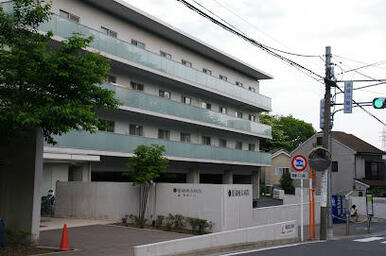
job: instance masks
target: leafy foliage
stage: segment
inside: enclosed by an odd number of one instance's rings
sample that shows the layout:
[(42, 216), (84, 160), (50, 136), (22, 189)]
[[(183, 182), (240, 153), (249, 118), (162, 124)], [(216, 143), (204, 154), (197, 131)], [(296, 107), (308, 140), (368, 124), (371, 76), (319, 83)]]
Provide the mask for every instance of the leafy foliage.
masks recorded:
[(80, 34), (76, 34), (60, 43), (52, 43), (53, 34), (49, 32), (44, 34), (38, 32), (39, 25), (49, 20), (52, 14), (50, 10), (52, 4), (43, 0), (14, 0), (13, 5), (13, 12), (9, 14), (0, 9), (0, 139), (10, 138), (20, 131), (41, 127), (46, 140), (51, 143), (55, 143), (51, 135), (60, 135), (73, 129), (94, 132), (96, 126), (101, 125), (95, 113), (95, 109), (115, 109), (119, 103), (112, 92), (97, 85), (103, 83), (106, 74), (110, 68), (108, 60), (99, 54), (82, 50), (90, 44), (92, 37), (85, 37)]
[(290, 152), (292, 151), (309, 138), (316, 132), (312, 125), (301, 120), (295, 118), (291, 115), (287, 116), (274, 116), (266, 114), (260, 114), (260, 122), (272, 126), (272, 140), (265, 139), (261, 140), (260, 149), (267, 152), (274, 149), (278, 149), (283, 148)]
[(155, 144), (150, 145), (152, 146), (139, 145), (134, 151), (134, 155), (129, 161), (126, 166), (133, 170), (129, 174), (132, 179), (134, 185), (144, 186), (157, 178), (166, 170), (168, 163), (168, 159), (163, 156), (164, 152), (166, 151), (164, 146), (162, 146)]
[(280, 180), (280, 184), (281, 188), (285, 191), (285, 194), (293, 194), (295, 193), (295, 189), (292, 183), (292, 181), (291, 176), (289, 172), (284, 172)]
[(128, 169), (129, 168), (133, 170), (129, 172), (129, 175), (132, 179), (134, 185), (139, 185), (139, 212), (138, 216), (140, 219), (144, 219), (145, 215), (149, 191), (151, 182), (152, 182), (157, 178), (166, 170), (168, 163), (168, 159), (163, 156), (163, 154), (165, 151), (165, 147), (160, 145), (152, 144), (151, 146), (139, 145), (134, 151), (134, 155), (127, 164)]

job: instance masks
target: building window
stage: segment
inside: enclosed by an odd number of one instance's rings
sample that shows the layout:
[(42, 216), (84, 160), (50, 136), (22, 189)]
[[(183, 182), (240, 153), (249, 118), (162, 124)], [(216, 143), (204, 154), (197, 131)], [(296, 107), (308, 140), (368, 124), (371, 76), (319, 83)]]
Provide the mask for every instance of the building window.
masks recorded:
[(225, 107), (220, 106), (219, 108), (219, 112), (223, 114), (227, 114), (227, 108)]
[(212, 75), (212, 71), (206, 68), (203, 68), (203, 72), (209, 75)]
[(381, 179), (380, 170), (384, 169), (383, 168), (383, 163), (381, 162), (375, 162), (365, 161), (365, 178), (368, 179)]
[(210, 110), (211, 110), (211, 104), (210, 103), (202, 102), (201, 104), (202, 108), (204, 108)]
[(277, 167), (279, 168), (275, 168), (275, 175), (278, 176), (282, 175), (289, 172), (289, 168), (287, 167)]
[(332, 161), (331, 166), (331, 171), (334, 172), (338, 172), (338, 162), (336, 161)]
[(107, 35), (112, 37), (117, 38), (117, 32), (116, 32), (112, 30), (102, 26), (101, 29), (103, 33)]
[(317, 146), (321, 146), (323, 143), (323, 137), (317, 137), (316, 140), (316, 144)]
[(236, 111), (235, 114), (236, 117), (239, 118), (243, 118), (243, 113), (238, 111)]
[(256, 116), (254, 115), (249, 114), (249, 115), (248, 119), (253, 122), (257, 121), (256, 120)]
[(243, 144), (241, 141), (236, 141), (235, 148), (239, 150), (242, 150)]
[(130, 124), (129, 129), (129, 133), (130, 135), (143, 136), (143, 126), (134, 124)]
[(211, 145), (211, 137), (207, 136), (202, 136), (202, 144), (205, 145)]
[(220, 74), (219, 77), (221, 80), (227, 81), (227, 77), (223, 75)]
[(159, 96), (161, 97), (170, 99), (171, 97), (171, 93), (170, 91), (160, 90), (159, 91)]
[(96, 128), (100, 131), (113, 132), (114, 132), (115, 121), (105, 120), (100, 119), (98, 120), (102, 123)]
[(116, 83), (116, 76), (110, 75), (106, 75), (106, 81), (109, 83)]
[(166, 52), (162, 51), (160, 51), (160, 55), (163, 57), (164, 57), (168, 59), (172, 59), (172, 55)]
[(145, 44), (142, 42), (132, 39), (131, 42), (131, 44), (137, 46), (139, 48), (145, 49), (143, 48), (145, 48)]
[(183, 142), (190, 143), (191, 141), (191, 134), (189, 133), (181, 133), (180, 136), (180, 141)]
[(248, 144), (248, 150), (251, 151), (255, 151), (256, 145), (254, 144)]
[(158, 137), (159, 139), (170, 140), (170, 132), (169, 130), (159, 129), (158, 130)]
[(238, 81), (236, 81), (235, 84), (240, 87), (243, 87), (243, 83)]
[(191, 98), (190, 97), (182, 96), (181, 97), (181, 102), (185, 104), (191, 104)]
[(249, 87), (249, 90), (253, 92), (256, 92), (256, 89), (253, 87)]
[(227, 147), (227, 140), (225, 139), (220, 139), (219, 142), (219, 146), (225, 148)]
[(192, 63), (183, 59), (182, 58), (181, 63), (184, 65), (190, 67), (192, 67)]
[(131, 88), (134, 90), (143, 91), (144, 89), (144, 85), (140, 83), (131, 81)]
[(58, 11), (60, 12), (60, 17), (73, 21), (79, 23), (80, 19), (79, 17), (75, 15), (70, 13), (63, 10)]

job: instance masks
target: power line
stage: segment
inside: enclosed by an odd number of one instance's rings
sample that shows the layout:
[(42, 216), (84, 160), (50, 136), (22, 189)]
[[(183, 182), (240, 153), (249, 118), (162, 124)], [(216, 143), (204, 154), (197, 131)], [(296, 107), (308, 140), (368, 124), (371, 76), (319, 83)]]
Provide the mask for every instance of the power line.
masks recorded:
[[(339, 55), (333, 54), (333, 57), (335, 57), (347, 60), (353, 62), (358, 63), (364, 65), (368, 65), (371, 64), (363, 61), (362, 61), (354, 59), (347, 57), (346, 57)], [(382, 69), (386, 69), (386, 67), (374, 66), (371, 67)]]
[(194, 11), (205, 18), (209, 20), (213, 23), (234, 34), (240, 37), (253, 45), (258, 47), (273, 56), (280, 59), (290, 65), (296, 68), (306, 74), (313, 79), (319, 82), (321, 82), (316, 78), (323, 78), (322, 76), (311, 70), (291, 60), (286, 57), (279, 54), (275, 52), (269, 47), (249, 37), (243, 33), (238, 31), (214, 18), (200, 9), (184, 0), (176, 0), (184, 4), (185, 6)]
[(360, 69), (366, 68), (374, 66), (381, 64), (386, 63), (386, 60), (382, 60), (384, 61), (379, 61), (371, 64), (367, 64), (359, 67), (344, 71), (343, 71), (340, 73), (338, 75), (350, 72), (356, 71)]
[[(369, 115), (376, 119), (378, 121), (385, 126), (386, 126), (386, 123), (385, 123), (373, 114), (367, 110), (357, 102), (354, 100), (352, 100), (352, 102), (362, 109), (364, 111)], [(336, 88), (342, 93), (344, 93), (344, 91), (335, 83)], [(331, 82), (333, 82), (332, 80)]]
[[(313, 71), (273, 51), (274, 48), (269, 47), (249, 37), (240, 31), (240, 32), (232, 28), (234, 26), (225, 25), (227, 24), (222, 23), (208, 14), (191, 4), (184, 0), (176, 0), (182, 3), (187, 7), (205, 18), (209, 20), (213, 23), (234, 34), (240, 37), (246, 41), (259, 48), (263, 50), (271, 55), (284, 61), (306, 74), (315, 80), (322, 83), (318, 78), (322, 78), (325, 82), (333, 82), (342, 93), (344, 91), (337, 85), (335, 81), (326, 81), (327, 79)], [(377, 117), (365, 109), (354, 100), (351, 101), (355, 104), (368, 114), (384, 125), (386, 126), (386, 124)], [(373, 81), (375, 80), (370, 80)]]
[[(220, 2), (216, 0), (212, 0), (222, 7), (231, 13), (239, 18), (247, 24), (251, 26), (255, 29), (262, 33), (273, 40), (274, 41), (286, 47), (288, 46), (286, 46), (271, 36), (260, 29), (255, 25), (244, 18)], [(286, 54), (302, 57), (314, 57), (319, 58), (323, 61), (324, 61), (323, 57), (319, 55), (302, 54), (286, 51), (276, 48), (265, 45), (266, 47), (279, 52)], [(192, 0), (195, 2), (197, 1)]]

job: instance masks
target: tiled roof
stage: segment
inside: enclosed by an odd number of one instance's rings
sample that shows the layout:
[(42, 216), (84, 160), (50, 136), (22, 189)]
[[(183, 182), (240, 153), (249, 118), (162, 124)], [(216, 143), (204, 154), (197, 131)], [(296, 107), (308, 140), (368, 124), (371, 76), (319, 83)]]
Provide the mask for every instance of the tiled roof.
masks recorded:
[(333, 138), (343, 144), (352, 149), (358, 153), (370, 153), (381, 154), (385, 153), (385, 152), (370, 144), (351, 134), (348, 134), (344, 132), (338, 131), (333, 131), (331, 132), (332, 138)]

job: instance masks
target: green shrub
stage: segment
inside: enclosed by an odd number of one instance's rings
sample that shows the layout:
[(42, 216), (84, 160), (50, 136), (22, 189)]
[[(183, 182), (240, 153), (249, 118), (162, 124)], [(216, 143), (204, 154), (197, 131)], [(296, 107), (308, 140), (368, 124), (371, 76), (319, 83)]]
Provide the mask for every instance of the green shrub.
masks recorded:
[(134, 223), (137, 226), (141, 228), (144, 228), (145, 225), (147, 220), (146, 218), (141, 218), (135, 215), (131, 214), (130, 213), (129, 218), (133, 224)]
[(185, 227), (185, 220), (184, 216), (180, 215), (181, 214), (176, 214), (174, 217), (174, 228), (176, 228), (176, 229)]
[(191, 227), (192, 231), (192, 233), (197, 234), (202, 234), (207, 232), (211, 232), (214, 224), (213, 222), (204, 219), (194, 218), (190, 218), (191, 217), (187, 218), (187, 220), (189, 223)]
[(165, 219), (165, 223), (166, 229), (170, 231), (172, 229), (174, 222), (175, 217), (171, 214), (169, 214)]
[(155, 227), (160, 228), (158, 227), (162, 227), (163, 223), (163, 222), (165, 218), (163, 215), (158, 215), (155, 223)]

